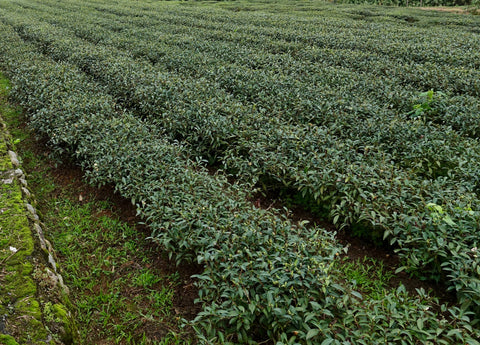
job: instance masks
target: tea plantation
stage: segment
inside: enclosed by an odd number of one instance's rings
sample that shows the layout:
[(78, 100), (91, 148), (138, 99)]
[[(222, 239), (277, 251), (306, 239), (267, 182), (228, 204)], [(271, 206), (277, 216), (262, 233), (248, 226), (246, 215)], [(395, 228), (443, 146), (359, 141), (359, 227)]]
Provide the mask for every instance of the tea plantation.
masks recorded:
[[(152, 231), (151, 239), (163, 245), (177, 261), (195, 260), (205, 266), (198, 278), (199, 300), (204, 310), (191, 322), (201, 343), (346, 344), (480, 344), (480, 141), (480, 17), (395, 8), (332, 4), (321, 1), (197, 2), (34, 0), (7, 0), (0, 2), (0, 69), (12, 82), (11, 100), (21, 104), (37, 134), (47, 138), (56, 152), (76, 157), (92, 184), (112, 184), (121, 195), (132, 200)], [(393, 246), (404, 264), (403, 269), (420, 279), (443, 282), (457, 297), (457, 306), (440, 305), (420, 290), (417, 295), (409, 295), (402, 286), (378, 300), (364, 299), (340, 278), (334, 264), (341, 250), (333, 235), (320, 228), (293, 222), (278, 212), (256, 208), (249, 200), (258, 189), (266, 193), (296, 193), (303, 203), (323, 210), (323, 217), (345, 230)]]

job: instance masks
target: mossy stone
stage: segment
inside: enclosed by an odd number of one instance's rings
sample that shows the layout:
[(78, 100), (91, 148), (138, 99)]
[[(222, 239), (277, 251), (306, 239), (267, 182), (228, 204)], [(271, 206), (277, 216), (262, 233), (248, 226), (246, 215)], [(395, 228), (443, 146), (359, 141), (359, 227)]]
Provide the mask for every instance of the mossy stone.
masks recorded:
[[(0, 171), (5, 171), (13, 169), (13, 166), (9, 157), (4, 155), (0, 158)], [(7, 147), (4, 139), (2, 134), (0, 134), (0, 152), (5, 152), (7, 151)], [(1, 122), (0, 125), (1, 127)]]
[(0, 344), (5, 345), (19, 345), (13, 337), (9, 335), (6, 335), (0, 334)]
[(53, 311), (56, 318), (63, 328), (63, 332), (59, 332), (62, 342), (66, 344), (73, 344), (77, 330), (73, 319), (70, 313), (66, 310), (64, 305), (59, 304), (53, 304)]
[[(5, 315), (13, 328), (4, 330), (6, 334), (0, 334), (0, 345), (39, 344), (57, 344), (60, 339), (65, 345), (74, 344), (78, 333), (76, 329), (75, 321), (64, 305), (60, 304), (43, 303), (43, 295), (38, 297), (37, 283), (34, 279), (34, 272), (38, 269), (33, 258), (43, 253), (35, 248), (34, 230), (29, 220), (29, 212), (22, 193), (22, 186), (19, 181), (14, 175), (10, 149), (14, 150), (12, 140), (2, 120), (2, 116), (8, 116), (9, 120), (18, 115), (18, 111), (11, 107), (6, 100), (10, 83), (0, 72), (0, 207), (1, 211), (0, 224), (0, 261), (3, 274), (0, 277), (0, 315)], [(59, 299), (64, 303), (70, 304), (67, 296), (62, 294)], [(51, 253), (47, 251), (45, 261)]]

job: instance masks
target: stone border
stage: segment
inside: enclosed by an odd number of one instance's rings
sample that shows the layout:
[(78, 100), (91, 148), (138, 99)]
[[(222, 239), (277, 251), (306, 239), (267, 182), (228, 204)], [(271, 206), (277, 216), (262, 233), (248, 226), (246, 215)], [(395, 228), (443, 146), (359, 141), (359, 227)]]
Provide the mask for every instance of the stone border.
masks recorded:
[(69, 309), (71, 305), (68, 297), (69, 291), (64, 283), (55, 259), (55, 253), (51, 244), (44, 236), (44, 227), (35, 209), (36, 201), (33, 194), (29, 191), (26, 177), (21, 168), (20, 160), (15, 152), (6, 126), (0, 116), (0, 344), (11, 345), (36, 344), (58, 344), (68, 345), (77, 343), (78, 334), (73, 317)]

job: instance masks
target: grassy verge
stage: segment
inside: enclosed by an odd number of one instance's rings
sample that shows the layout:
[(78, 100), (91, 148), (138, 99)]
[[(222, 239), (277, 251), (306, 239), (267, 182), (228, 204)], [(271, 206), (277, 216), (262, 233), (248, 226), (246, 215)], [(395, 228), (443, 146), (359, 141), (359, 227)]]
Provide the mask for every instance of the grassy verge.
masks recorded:
[(105, 202), (92, 201), (82, 204), (66, 197), (50, 203), (45, 215), (49, 228), (53, 229), (50, 235), (66, 269), (66, 279), (76, 295), (77, 317), (79, 324), (84, 325), (81, 335), (85, 342), (94, 344), (106, 340), (113, 343), (140, 344), (153, 344), (182, 343), (173, 314), (173, 297), (178, 278), (174, 275), (167, 275), (152, 262), (152, 253), (144, 241), (129, 224), (118, 220), (118, 216), (112, 213), (110, 205)]
[(15, 153), (10, 151), (13, 147), (12, 139), (3, 120), (4, 116), (15, 117), (18, 111), (6, 101), (10, 85), (7, 79), (0, 74), (0, 239), (0, 316), (0, 344), (10, 345), (27, 344), (71, 344), (76, 342), (76, 328), (69, 310), (70, 303), (66, 294), (67, 289), (62, 282), (62, 277), (58, 275), (57, 268), (52, 252), (43, 238), (42, 231), (35, 210), (35, 200), (27, 188), (27, 184)]
[(389, 293), (389, 290), (394, 290), (389, 286), (394, 274), (386, 268), (381, 260), (369, 257), (365, 257), (361, 259), (351, 260), (344, 260), (341, 265), (340, 269), (343, 273), (347, 281), (351, 282), (355, 289), (361, 292), (365, 299), (371, 299), (380, 300), (385, 295)]

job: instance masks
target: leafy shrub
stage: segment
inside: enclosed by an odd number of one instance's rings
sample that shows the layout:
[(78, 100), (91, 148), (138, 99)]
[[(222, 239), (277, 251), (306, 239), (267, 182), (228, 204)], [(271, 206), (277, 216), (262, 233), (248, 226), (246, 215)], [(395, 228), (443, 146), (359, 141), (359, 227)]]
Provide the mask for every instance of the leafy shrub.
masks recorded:
[[(180, 145), (168, 143), (155, 128), (127, 113), (119, 112), (111, 98), (103, 94), (76, 69), (65, 64), (55, 64), (40, 58), (32, 59), (32, 55), (11, 35), (1, 39), (10, 46), (2, 56), (3, 64), (10, 72), (15, 86), (11, 93), (31, 114), (33, 127), (41, 133), (50, 136), (52, 145), (80, 158), (92, 182), (100, 184), (115, 183), (116, 189), (124, 196), (134, 199), (140, 213), (153, 228), (152, 239), (166, 247), (177, 260), (195, 260), (205, 265), (205, 272), (197, 277), (200, 290), (200, 301), (206, 305), (196, 321), (209, 336), (233, 337), (242, 342), (250, 341), (253, 330), (261, 340), (267, 336), (273, 339), (281, 339), (293, 327), (306, 327), (303, 323), (304, 315), (313, 310), (312, 301), (321, 309), (325, 308), (322, 299), (334, 289), (330, 275), (331, 261), (338, 250), (331, 236), (319, 229), (308, 229), (303, 225), (295, 225), (268, 212), (253, 208), (239, 187), (231, 186), (223, 178), (210, 176), (206, 170), (188, 158)], [(207, 324), (216, 320), (216, 329), (209, 329)], [(275, 306), (266, 306), (275, 295)], [(286, 314), (281, 316), (277, 309), (283, 309)], [(258, 277), (260, 270), (264, 270), (264, 276)]]
[[(315, 56), (335, 67), (312, 71), (315, 78), (306, 77), (300, 85), (297, 80), (298, 70), (283, 49), (302, 49), (289, 42), (299, 40), (305, 43), (305, 37), (295, 31), (277, 31), (260, 26), (259, 32), (270, 40), (269, 47), (273, 51), (281, 50), (282, 60), (293, 70), (281, 77), (281, 83), (275, 82), (277, 71), (263, 64), (264, 78), (259, 78), (248, 69), (232, 73), (238, 66), (218, 66), (219, 70), (204, 70), (202, 74), (194, 76), (164, 69), (140, 58), (132, 58), (130, 54), (98, 43), (104, 41), (110, 42), (111, 35), (107, 29), (96, 34), (86, 25), (80, 34), (91, 42), (76, 38), (71, 32), (79, 32), (65, 21), (66, 29), (28, 18), (14, 10), (1, 18), (13, 26), (20, 36), (33, 44), (41, 52), (59, 61), (68, 61), (98, 80), (122, 105), (129, 108), (142, 119), (149, 121), (170, 140), (180, 140), (192, 157), (222, 164), (225, 170), (251, 185), (267, 180), (278, 188), (290, 188), (317, 201), (329, 211), (331, 220), (343, 227), (361, 224), (362, 235), (376, 238), (382, 232), (384, 238), (399, 246), (401, 255), (409, 249), (410, 227), (423, 226), (422, 208), (430, 202), (443, 199), (448, 206), (468, 202), (476, 209), (480, 164), (478, 142), (474, 137), (477, 129), (455, 124), (465, 122), (462, 118), (450, 119), (457, 106), (449, 110), (448, 96), (438, 97), (439, 93), (427, 93), (417, 108), (424, 118), (411, 117), (409, 100), (399, 101), (400, 96), (411, 95), (397, 88), (397, 84), (444, 87), (453, 95), (460, 93), (469, 106), (464, 109), (471, 124), (478, 118), (478, 73), (471, 69), (434, 64), (430, 56), (415, 57), (424, 64), (409, 61), (400, 69), (394, 69), (380, 58), (374, 59), (372, 65), (359, 63), (366, 55), (357, 55), (348, 62), (361, 71), (385, 69), (395, 77), (391, 80), (384, 76), (374, 81), (343, 67), (340, 60), (327, 58), (323, 51), (316, 49)], [(434, 276), (445, 277), (446, 266), (429, 264), (437, 254), (424, 248), (425, 265), (408, 265), (426, 278)], [(216, 24), (199, 15), (196, 24), (214, 31), (214, 38), (242, 41), (244, 36), (219, 30)], [(319, 91), (309, 92), (310, 82), (328, 90), (341, 85), (341, 92), (336, 91), (321, 101), (313, 100)], [(386, 92), (388, 108), (372, 95), (388, 85), (396, 92)], [(367, 41), (361, 48), (383, 53), (390, 47)], [(337, 48), (338, 39), (325, 41), (322, 36), (319, 43)], [(172, 60), (181, 65), (188, 62), (188, 53), (185, 58)], [(107, 6), (109, 11), (127, 13), (117, 7)], [(251, 27), (240, 22), (234, 24), (251, 31)], [(255, 54), (257, 69), (262, 59)], [(218, 77), (218, 71), (225, 72), (226, 78)], [(140, 23), (131, 25), (134, 34)], [(442, 78), (436, 78), (431, 72), (441, 73)], [(183, 23), (181, 18), (175, 17), (171, 21)], [(284, 95), (281, 102), (275, 102), (279, 95)], [(352, 103), (344, 100), (344, 91)], [(119, 35), (120, 45), (125, 35)], [(358, 49), (355, 44), (348, 52)], [(141, 15), (152, 15), (146, 10)], [(430, 231), (434, 234), (437, 223)]]
[(342, 3), (363, 4), (368, 4), (390, 6), (461, 6), (470, 5), (474, 4), (476, 0), (337, 0), (336, 2)]
[[(294, 28), (287, 17), (250, 17), (255, 26), (238, 17), (230, 23), (194, 9), (165, 17), (183, 31), (194, 19), (200, 36), (247, 46), (240, 64), (222, 64), (232, 46), (227, 43), (216, 65), (196, 76), (191, 68), (179, 73), (192, 56), (200, 60), (203, 55), (193, 54), (201, 40), (181, 58), (173, 58), (180, 48), (164, 52), (168, 59), (148, 54), (148, 35), (128, 13), (152, 19), (151, 27), (158, 27), (158, 13), (147, 6), (145, 10), (130, 2), (123, 4), (98, 4), (102, 17), (110, 13), (109, 21), (120, 16), (133, 23), (126, 25), (127, 33), (115, 35), (115, 24), (96, 31), (90, 4), (77, 6), (86, 23), (77, 29), (62, 16), (50, 15), (49, 2), (36, 3), (25, 0), (21, 9), (14, 3), (0, 3), (1, 37), (0, 65), (10, 76), (15, 86), (12, 94), (30, 114), (31, 124), (41, 134), (49, 137), (56, 150), (78, 157), (93, 184), (113, 183), (122, 195), (131, 199), (152, 229), (152, 239), (165, 246), (176, 260), (198, 260), (206, 269), (197, 277), (203, 310), (192, 323), (205, 343), (243, 342), (252, 343), (272, 339), (280, 343), (387, 343), (464, 342), (475, 344), (477, 315), (470, 314), (467, 308), (478, 313), (476, 302), (479, 294), (477, 274), (478, 192), (479, 151), (475, 131), (461, 125), (463, 117), (473, 123), (478, 116), (478, 81), (475, 69), (475, 49), (466, 57), (455, 54), (455, 62), (467, 67), (451, 67), (448, 54), (417, 53), (422, 49), (394, 50), (395, 43), (380, 45), (373, 34), (360, 47), (346, 30), (337, 35), (308, 37), (310, 27)], [(424, 296), (409, 298), (401, 289), (376, 302), (359, 300), (359, 294), (337, 281), (332, 263), (339, 248), (323, 230), (295, 224), (270, 212), (255, 209), (246, 201), (252, 186), (263, 180), (317, 201), (328, 209), (331, 220), (344, 228), (356, 223), (366, 224), (364, 231), (378, 230), (397, 247), (408, 269), (427, 278), (446, 279), (464, 306), (443, 311), (450, 316), (428, 310), (430, 301)], [(432, 104), (427, 102), (428, 118), (411, 118), (410, 103), (418, 89), (445, 90), (440, 112), (432, 113)], [(204, 165), (204, 158), (219, 163), (239, 180), (231, 186), (223, 175), (210, 175)], [(341, 59), (356, 49), (374, 52), (371, 63), (360, 63), (370, 55), (360, 52), (347, 62), (360, 72), (355, 74)], [(132, 43), (126, 37), (139, 31), (143, 36), (135, 53), (125, 51)], [(330, 22), (330, 27), (355, 29), (358, 25), (341, 17)], [(403, 64), (397, 70), (390, 60), (381, 58), (387, 52)], [(262, 58), (263, 48), (269, 52), (268, 58), (278, 55), (278, 65)], [(384, 71), (375, 82), (365, 76), (375, 70)], [(396, 27), (382, 26), (389, 35), (397, 35)], [(317, 66), (325, 62), (326, 68), (307, 69), (313, 60)], [(151, 60), (169, 62), (168, 67), (154, 65)], [(182, 48), (189, 43), (178, 40), (175, 44)], [(324, 88), (326, 97), (315, 100)], [(283, 94), (281, 102), (275, 103), (275, 98)], [(210, 45), (209, 55), (218, 47)], [(459, 117), (455, 109), (464, 109)], [(213, 15), (222, 18), (224, 11)]]

